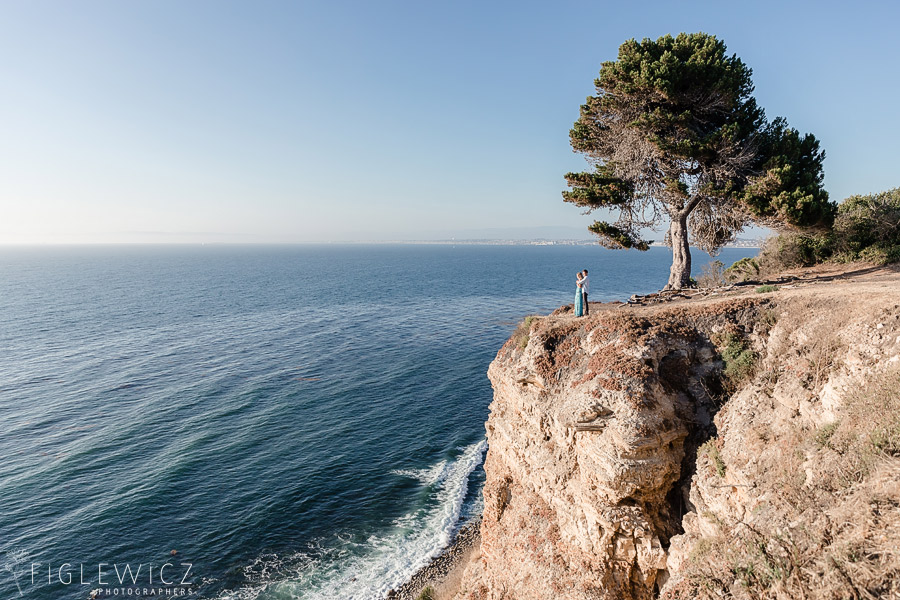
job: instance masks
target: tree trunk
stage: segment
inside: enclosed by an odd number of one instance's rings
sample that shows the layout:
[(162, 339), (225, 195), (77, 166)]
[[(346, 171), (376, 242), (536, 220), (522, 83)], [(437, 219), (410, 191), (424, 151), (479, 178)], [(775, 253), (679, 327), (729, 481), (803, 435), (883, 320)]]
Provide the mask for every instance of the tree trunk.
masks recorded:
[(690, 286), (691, 264), (691, 258), (688, 240), (687, 216), (686, 212), (672, 217), (669, 232), (673, 257), (669, 280), (665, 289), (681, 289)]

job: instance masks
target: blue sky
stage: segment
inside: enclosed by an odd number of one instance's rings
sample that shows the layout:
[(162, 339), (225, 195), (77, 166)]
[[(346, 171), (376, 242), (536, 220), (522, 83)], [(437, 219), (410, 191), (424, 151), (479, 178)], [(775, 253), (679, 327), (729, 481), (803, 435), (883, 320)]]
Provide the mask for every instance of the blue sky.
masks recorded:
[(612, 60), (623, 40), (696, 30), (716, 34), (755, 71), (756, 96), (770, 118), (784, 115), (793, 126), (816, 134), (826, 151), (826, 186), (834, 199), (900, 186), (899, 37), (895, 34), (900, 12), (896, 2), (448, 2), (122, 1), (3, 1), (0, 11), (0, 243), (87, 242), (281, 242), (368, 239), (471, 237), (473, 233), (528, 232), (537, 227), (583, 230), (591, 219), (560, 200), (564, 173), (585, 166), (569, 147), (568, 132), (603, 60)]

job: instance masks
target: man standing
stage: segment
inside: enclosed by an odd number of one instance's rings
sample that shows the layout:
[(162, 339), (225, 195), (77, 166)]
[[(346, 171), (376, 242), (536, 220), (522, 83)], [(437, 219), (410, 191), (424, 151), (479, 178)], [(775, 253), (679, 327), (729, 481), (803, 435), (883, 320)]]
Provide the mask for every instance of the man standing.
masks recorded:
[(586, 317), (589, 313), (588, 295), (589, 291), (589, 283), (588, 270), (584, 268), (583, 272), (582, 285), (583, 302), (584, 310), (584, 314)]

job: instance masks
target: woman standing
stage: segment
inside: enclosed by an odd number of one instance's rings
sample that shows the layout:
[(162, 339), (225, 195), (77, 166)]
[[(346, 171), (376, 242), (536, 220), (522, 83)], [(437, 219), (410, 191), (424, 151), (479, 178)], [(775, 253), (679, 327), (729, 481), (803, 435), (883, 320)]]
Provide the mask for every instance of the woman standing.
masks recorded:
[(576, 278), (576, 293), (574, 307), (574, 313), (576, 317), (582, 317), (584, 314), (584, 300), (582, 286), (582, 272), (579, 272)]

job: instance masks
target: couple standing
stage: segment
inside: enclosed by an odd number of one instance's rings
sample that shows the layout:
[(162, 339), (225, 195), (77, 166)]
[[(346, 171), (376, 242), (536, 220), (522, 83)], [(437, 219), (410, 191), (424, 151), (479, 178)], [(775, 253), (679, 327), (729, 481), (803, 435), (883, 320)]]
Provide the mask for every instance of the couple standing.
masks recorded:
[(574, 308), (576, 318), (577, 317), (585, 316), (589, 314), (588, 296), (589, 290), (589, 283), (588, 270), (586, 269), (578, 273), (576, 279), (576, 292)]

